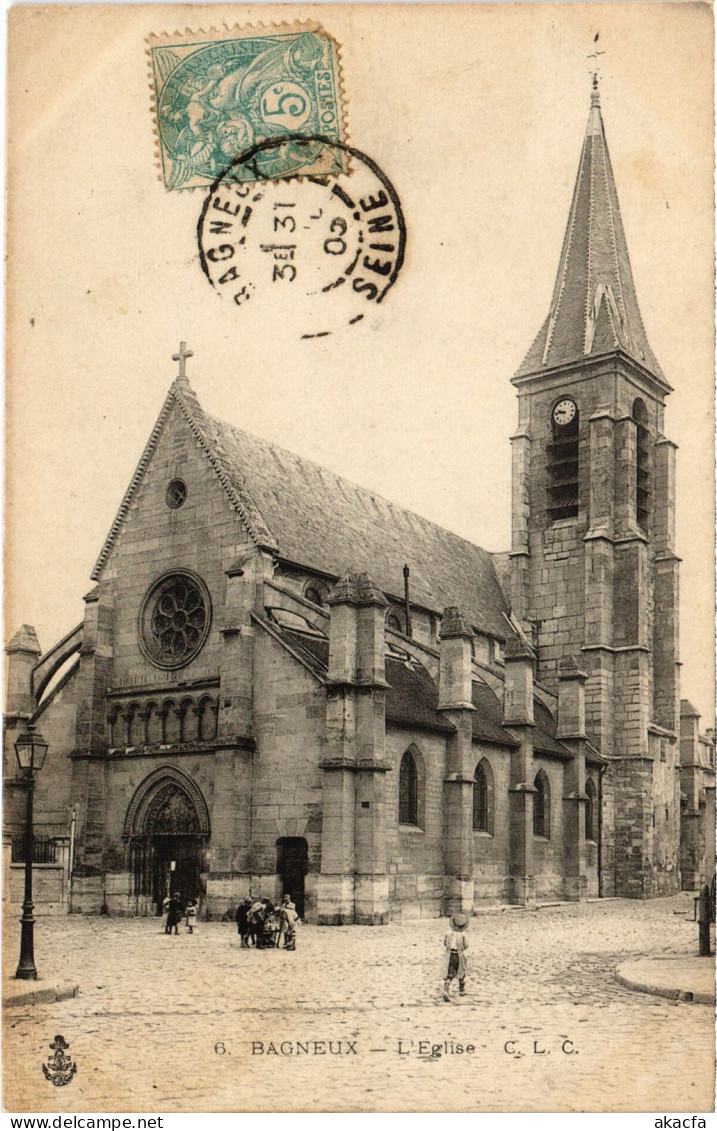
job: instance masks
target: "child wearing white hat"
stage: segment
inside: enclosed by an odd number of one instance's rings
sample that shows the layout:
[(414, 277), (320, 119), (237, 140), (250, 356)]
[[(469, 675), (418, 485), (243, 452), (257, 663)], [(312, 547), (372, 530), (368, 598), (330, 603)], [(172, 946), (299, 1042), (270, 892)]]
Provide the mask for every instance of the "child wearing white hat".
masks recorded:
[(459, 983), (459, 992), (461, 996), (465, 995), (466, 963), (465, 952), (468, 945), (465, 932), (469, 924), (469, 916), (463, 913), (455, 913), (450, 921), (450, 929), (444, 939), (445, 952), (443, 966), (444, 983), (443, 988), (443, 1001), (450, 1001), (449, 992), (451, 983), (457, 975)]

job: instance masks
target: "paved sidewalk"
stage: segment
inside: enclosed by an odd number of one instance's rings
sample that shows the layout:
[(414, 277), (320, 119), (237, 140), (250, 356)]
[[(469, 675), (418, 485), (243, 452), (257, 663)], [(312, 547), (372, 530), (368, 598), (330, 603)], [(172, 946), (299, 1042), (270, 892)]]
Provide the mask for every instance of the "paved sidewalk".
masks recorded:
[(622, 985), (635, 990), (681, 1001), (710, 1005), (715, 1005), (715, 956), (702, 957), (694, 955), (649, 957), (622, 964), (616, 969), (616, 978)]
[(25, 981), (12, 978), (5, 978), (2, 984), (2, 1004), (3, 1008), (42, 1004), (61, 1001), (77, 996), (79, 989), (79, 984), (56, 984), (44, 985), (39, 981)]

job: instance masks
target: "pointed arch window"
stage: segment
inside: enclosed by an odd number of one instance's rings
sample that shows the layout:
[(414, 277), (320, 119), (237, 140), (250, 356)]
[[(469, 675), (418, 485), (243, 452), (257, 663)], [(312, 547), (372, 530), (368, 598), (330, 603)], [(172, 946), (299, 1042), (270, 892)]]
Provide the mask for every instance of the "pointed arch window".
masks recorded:
[(485, 757), (476, 767), (473, 786), (473, 831), (482, 832), (493, 835), (493, 776), (490, 764)]
[(551, 414), (552, 441), (547, 444), (547, 463), (548, 513), (551, 521), (578, 516), (579, 498), (579, 411), (572, 398), (564, 397), (554, 405)]
[(425, 775), (423, 759), (417, 747), (413, 744), (403, 754), (400, 765), (398, 787), (399, 787), (398, 810), (399, 825), (410, 826), (421, 829), (424, 827), (424, 813)]
[(649, 528), (652, 493), (651, 441), (648, 426), (649, 420), (646, 406), (641, 398), (636, 398), (633, 404), (632, 415), (636, 425), (635, 456), (636, 463), (635, 482), (635, 504), (636, 520), (641, 529), (646, 532)]
[(415, 760), (411, 751), (407, 750), (403, 755), (401, 762), (399, 778), (399, 823), (406, 825), (418, 825), (418, 775)]
[(585, 803), (585, 838), (589, 841), (597, 841), (597, 793), (595, 785), (592, 779), (587, 779), (585, 790), (587, 799)]
[(533, 798), (533, 836), (550, 839), (550, 787), (548, 777), (542, 769), (536, 776), (534, 781), (535, 791)]

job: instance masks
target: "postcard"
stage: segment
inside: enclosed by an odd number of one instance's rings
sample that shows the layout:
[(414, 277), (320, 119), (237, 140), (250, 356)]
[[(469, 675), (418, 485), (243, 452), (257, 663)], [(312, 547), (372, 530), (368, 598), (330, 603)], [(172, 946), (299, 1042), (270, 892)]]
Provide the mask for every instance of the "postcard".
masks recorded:
[(713, 11), (707, 3), (17, 6), (9, 10), (7, 136), (3, 1101), (6, 1112), (49, 1113), (60, 1127), (79, 1113), (131, 1113), (131, 1127), (160, 1127), (164, 1113), (688, 1112), (700, 1127), (714, 1106), (714, 606)]

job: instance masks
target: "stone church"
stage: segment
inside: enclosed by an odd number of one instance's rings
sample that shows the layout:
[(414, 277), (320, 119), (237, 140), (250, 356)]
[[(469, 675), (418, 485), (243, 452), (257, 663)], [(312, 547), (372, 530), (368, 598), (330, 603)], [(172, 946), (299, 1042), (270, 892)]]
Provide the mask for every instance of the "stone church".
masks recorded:
[(639, 310), (599, 103), (595, 90), (549, 312), (515, 376), (519, 416), (513, 444), (512, 547), (495, 555), (304, 459), (206, 414), (189, 382), (183, 345), (175, 378), (96, 563), (83, 622), (44, 654), (31, 627), (24, 625), (7, 646), (8, 689), (4, 762), (6, 882), (14, 901), (22, 864), (23, 793), (17, 787), (13, 742), (32, 719), (50, 746), (35, 792), (38, 900), (55, 909), (128, 915), (155, 915), (168, 888), (200, 899), (203, 915), (220, 916), (248, 894), (278, 898), (287, 890), (308, 922), (380, 924), (397, 917), (434, 916), (477, 904), (662, 895), (709, 878), (713, 873), (714, 738), (700, 734), (697, 711), (679, 698), (678, 563), (674, 545), (675, 447), (665, 434), (665, 398), (671, 389), (650, 347)]

